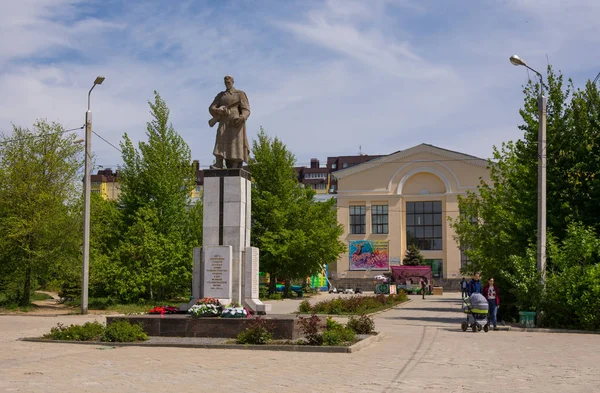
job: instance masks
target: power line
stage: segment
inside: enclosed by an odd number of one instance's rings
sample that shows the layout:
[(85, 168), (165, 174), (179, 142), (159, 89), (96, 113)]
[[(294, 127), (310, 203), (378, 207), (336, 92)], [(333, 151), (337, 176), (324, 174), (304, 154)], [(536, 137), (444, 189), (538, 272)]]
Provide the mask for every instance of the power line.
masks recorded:
[(54, 135), (65, 134), (63, 133), (71, 132), (84, 129), (85, 126), (81, 126), (81, 127), (70, 129), (60, 131), (42, 135), (31, 135), (18, 138), (6, 139), (4, 141), (0, 142), (0, 144), (5, 145), (6, 145), (12, 142), (25, 140), (29, 139), (42, 138)]
[(109, 141), (105, 139), (94, 131), (92, 131), (92, 133), (105, 142), (121, 153), (123, 153), (122, 151), (110, 142)]

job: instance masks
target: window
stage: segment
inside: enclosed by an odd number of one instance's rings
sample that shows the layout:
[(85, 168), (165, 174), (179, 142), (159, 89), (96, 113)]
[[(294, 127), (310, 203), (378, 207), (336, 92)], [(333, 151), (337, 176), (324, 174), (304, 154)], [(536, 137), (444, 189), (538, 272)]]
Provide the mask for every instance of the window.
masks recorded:
[(313, 190), (325, 190), (327, 186), (325, 183), (320, 183), (318, 184), (312, 184), (311, 186)]
[(366, 234), (366, 206), (350, 206), (350, 234)]
[(415, 244), (421, 250), (442, 250), (442, 227), (443, 223), (442, 214), (442, 202), (438, 201), (429, 202), (406, 202), (406, 229), (407, 245)]
[(372, 217), (372, 234), (388, 234), (388, 205), (374, 205), (371, 207)]
[(335, 163), (331, 165), (331, 167), (332, 169), (336, 169), (337, 167), (337, 163), (336, 165)]
[(304, 176), (305, 179), (326, 179), (327, 177), (327, 173), (306, 173)]
[(432, 271), (432, 277), (435, 278), (443, 278), (443, 260), (441, 259), (426, 259), (425, 261), (425, 265), (430, 266)]
[(343, 164), (343, 168), (347, 168), (348, 167), (348, 163), (344, 162)]

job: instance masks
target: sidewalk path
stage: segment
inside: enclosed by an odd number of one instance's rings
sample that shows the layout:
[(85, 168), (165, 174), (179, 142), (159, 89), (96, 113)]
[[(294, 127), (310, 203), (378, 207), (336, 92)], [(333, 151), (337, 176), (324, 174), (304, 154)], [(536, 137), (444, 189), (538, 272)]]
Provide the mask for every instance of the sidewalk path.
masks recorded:
[(104, 392), (108, 391), (137, 392), (197, 392), (201, 391), (226, 392), (241, 390), (248, 392), (390, 392), (567, 392), (572, 393), (597, 391), (600, 384), (600, 335), (530, 333), (505, 331), (484, 333), (461, 332), (460, 327), (461, 315), (459, 297), (453, 293), (441, 297), (413, 298), (413, 302), (375, 316), (377, 329), (387, 335), (385, 339), (354, 354), (329, 354), (166, 348), (146, 348), (136, 347), (101, 350), (97, 347), (62, 344), (47, 344), (16, 341), (18, 337), (42, 335), (58, 322), (69, 324), (104, 318), (95, 316), (30, 317), (19, 316), (0, 316), (0, 391), (41, 392)]

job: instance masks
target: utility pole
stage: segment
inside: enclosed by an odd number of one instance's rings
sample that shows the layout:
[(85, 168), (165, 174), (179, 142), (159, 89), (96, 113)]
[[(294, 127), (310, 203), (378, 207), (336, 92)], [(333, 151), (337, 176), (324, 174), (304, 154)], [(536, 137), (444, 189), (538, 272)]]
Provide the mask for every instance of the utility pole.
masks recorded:
[(546, 97), (543, 96), (543, 79), (542, 74), (529, 66), (517, 55), (510, 56), (510, 62), (516, 66), (523, 66), (537, 74), (540, 80), (540, 84), (538, 102), (539, 117), (538, 146), (538, 188), (537, 235), (538, 239), (537, 246), (537, 268), (540, 275), (540, 284), (545, 288), (546, 280), (546, 217), (547, 213), (546, 202), (546, 125), (547, 118), (546, 103)]
[(91, 93), (95, 86), (101, 84), (106, 78), (98, 76), (88, 94), (88, 108), (86, 112), (85, 131), (85, 145), (84, 188), (84, 220), (83, 243), (83, 256), (82, 279), (81, 310), (81, 314), (88, 314), (89, 271), (89, 250), (90, 228), (90, 214), (91, 192), (91, 148), (92, 126), (92, 113), (90, 107), (90, 99)]

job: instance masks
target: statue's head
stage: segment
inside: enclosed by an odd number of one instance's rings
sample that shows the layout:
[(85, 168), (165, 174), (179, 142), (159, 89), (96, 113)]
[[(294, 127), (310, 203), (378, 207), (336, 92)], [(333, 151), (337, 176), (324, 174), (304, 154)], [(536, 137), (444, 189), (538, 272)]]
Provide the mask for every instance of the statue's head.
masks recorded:
[(233, 88), (234, 83), (234, 79), (232, 76), (228, 75), (224, 77), (224, 83), (226, 87), (227, 91), (228, 90), (232, 88)]

